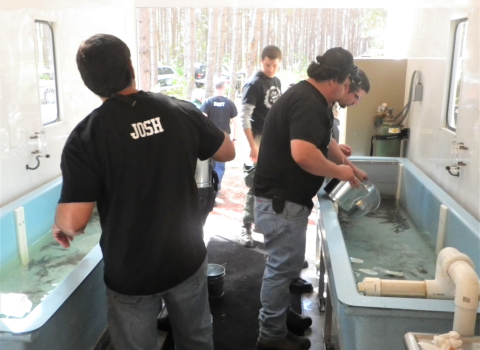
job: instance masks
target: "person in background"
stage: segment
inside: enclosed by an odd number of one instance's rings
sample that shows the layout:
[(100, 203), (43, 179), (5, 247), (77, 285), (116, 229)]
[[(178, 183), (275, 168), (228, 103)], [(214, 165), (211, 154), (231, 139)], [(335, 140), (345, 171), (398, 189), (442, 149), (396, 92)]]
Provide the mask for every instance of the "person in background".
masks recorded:
[[(340, 98), (334, 105), (332, 109), (334, 116), (334, 125), (332, 131), (332, 136), (335, 141), (339, 143), (339, 130), (340, 120), (338, 119), (338, 115), (340, 108), (345, 108), (357, 105), (364, 96), (369, 93), (370, 89), (370, 85), (369, 80), (367, 76), (363, 70), (359, 69), (358, 75), (360, 82), (359, 84), (352, 82), (349, 87), (349, 91)], [(352, 151), (351, 147), (345, 144), (338, 144), (341, 150), (347, 158), (352, 155)]]
[[(223, 78), (216, 78), (214, 81), (215, 91), (215, 95), (207, 99), (202, 105), (200, 109), (219, 129), (230, 135), (233, 128), (233, 137), (232, 141), (236, 142), (236, 125), (237, 109), (235, 105), (231, 100), (224, 96), (226, 86)], [(218, 192), (221, 188), (221, 184), (225, 170), (225, 162), (214, 162), (214, 168), (219, 177)]]
[(204, 96), (204, 89), (201, 89), (197, 88), (192, 90), (192, 99), (191, 101), (199, 110), (203, 102)]
[(325, 52), (323, 56), (317, 56), (316, 62), (312, 62), (307, 71), (308, 79), (298, 83), (286, 91), (270, 110), (265, 122), (254, 182), (255, 204), (255, 221), (264, 236), (265, 249), (268, 253), (261, 291), (260, 330), (256, 350), (305, 350), (310, 348), (310, 342), (307, 338), (295, 336), (287, 328), (289, 298), (288, 287), (292, 279), (298, 277), (304, 260), (307, 224), (309, 215), (313, 206), (312, 198), (319, 190), (326, 176), (348, 181), (355, 187), (359, 187), (359, 180), (366, 179), (367, 175), (346, 159), (336, 143), (331, 143), (332, 114), (331, 109), (334, 102), (347, 92), (351, 81), (358, 82), (358, 69), (355, 65), (351, 53), (341, 48), (333, 48)]
[(208, 301), (206, 248), (202, 238), (202, 228), (194, 176), (197, 159), (213, 158), (219, 162), (234, 159), (235, 151), (231, 140), (189, 102), (175, 99), (161, 94), (139, 91), (135, 87), (135, 74), (127, 45), (117, 37), (105, 34), (97, 34), (82, 42), (77, 53), (77, 66), (85, 85), (102, 100), (102, 104), (76, 126), (66, 142), (61, 159), (63, 186), (52, 229), (54, 238), (67, 249), (76, 235), (83, 234), (96, 202), (103, 231), (100, 240), (104, 263), (104, 279), (107, 287), (108, 325), (113, 347), (117, 350), (141, 349), (146, 350), (158, 350), (157, 318), (163, 298), (169, 310), (176, 350), (213, 350), (212, 327)]
[(258, 152), (266, 116), (270, 109), (281, 95), (281, 81), (275, 76), (279, 69), (282, 58), (281, 50), (277, 46), (269, 45), (262, 50), (261, 61), (261, 70), (254, 74), (245, 85), (243, 89), (240, 116), (245, 135), (247, 139), (250, 149), (250, 159), (254, 165), (244, 165), (245, 179), (245, 183), (249, 189), (247, 193), (244, 209), (243, 222), (241, 232), (240, 243), (246, 247), (253, 247), (254, 243), (252, 237), (252, 225), (254, 222), (254, 216), (253, 209), (254, 197), (252, 189), (255, 168), (254, 166), (257, 160)]

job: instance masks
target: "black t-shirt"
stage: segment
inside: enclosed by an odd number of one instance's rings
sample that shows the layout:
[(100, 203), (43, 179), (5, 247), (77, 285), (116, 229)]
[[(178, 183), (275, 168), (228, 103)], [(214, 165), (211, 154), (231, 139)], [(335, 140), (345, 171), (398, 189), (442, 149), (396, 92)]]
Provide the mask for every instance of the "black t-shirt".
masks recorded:
[(291, 154), (290, 140), (303, 140), (312, 143), (327, 157), (328, 147), (330, 141), (333, 115), (329, 110), (325, 98), (313, 85), (306, 81), (302, 81), (286, 91), (270, 110), (266, 119), (256, 170), (254, 182), (254, 190), (256, 196), (268, 198), (280, 197), (286, 200), (312, 208), (313, 206), (312, 198), (318, 191), (323, 183), (324, 177), (313, 175), (302, 169), (294, 160)]
[(259, 71), (244, 85), (242, 97), (242, 104), (250, 104), (255, 106), (254, 110), (251, 117), (251, 124), (253, 135), (260, 135), (262, 134), (266, 116), (271, 107), (281, 95), (281, 82), (277, 77), (269, 78), (263, 72)]
[(119, 293), (129, 295), (146, 295), (155, 294), (178, 285), (196, 272), (206, 257), (197, 197), (197, 188), (194, 177), (197, 159), (205, 160), (215, 154), (224, 140), (224, 134), (199, 111), (192, 103), (161, 95), (141, 91), (135, 94), (110, 98), (77, 125), (66, 142), (62, 156), (63, 184), (60, 203), (83, 202), (97, 202), (102, 230), (100, 242), (105, 265), (104, 272), (105, 283), (111, 289)]
[(235, 105), (232, 101), (227, 98), (223, 96), (213, 96), (208, 99), (204, 102), (200, 108), (201, 111), (207, 114), (209, 119), (220, 129), (224, 131), (228, 134), (232, 133), (231, 132), (230, 127), (230, 119), (237, 116), (237, 109)]

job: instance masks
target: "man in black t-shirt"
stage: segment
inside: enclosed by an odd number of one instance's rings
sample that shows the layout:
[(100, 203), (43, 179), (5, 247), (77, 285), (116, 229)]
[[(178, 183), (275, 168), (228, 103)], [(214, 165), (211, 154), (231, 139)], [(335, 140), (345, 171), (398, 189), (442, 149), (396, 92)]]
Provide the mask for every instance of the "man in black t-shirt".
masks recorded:
[(244, 209), (243, 224), (241, 232), (240, 243), (246, 247), (253, 247), (252, 230), (251, 226), (254, 222), (253, 207), (254, 202), (253, 197), (252, 185), (254, 173), (254, 165), (257, 160), (258, 152), (266, 116), (271, 107), (281, 95), (281, 84), (279, 79), (275, 75), (278, 71), (282, 57), (280, 49), (275, 46), (271, 45), (263, 48), (261, 59), (261, 70), (256, 73), (244, 86), (242, 96), (242, 103), (240, 117), (246, 137), (250, 147), (250, 160), (254, 163), (251, 165), (243, 165), (246, 173), (245, 183), (249, 189), (246, 198)]
[[(234, 103), (226, 97), (224, 96), (225, 90), (225, 81), (222, 79), (215, 79), (215, 95), (207, 99), (202, 105), (200, 109), (219, 129), (225, 132), (229, 135), (231, 134), (231, 129), (233, 129), (233, 137), (232, 141), (235, 142), (236, 138), (235, 118), (237, 115), (237, 109)], [(225, 170), (225, 162), (214, 162), (214, 168), (218, 175), (219, 181), (218, 186), (218, 190), (220, 190), (223, 177)]]
[(158, 349), (156, 323), (162, 297), (167, 305), (177, 348), (213, 350), (212, 330), (208, 299), (206, 250), (202, 237), (202, 228), (194, 176), (197, 159), (213, 158), (220, 161), (227, 161), (234, 158), (235, 152), (229, 137), (217, 128), (192, 104), (162, 95), (139, 91), (135, 87), (135, 76), (130, 57), (130, 51), (124, 42), (111, 35), (99, 34), (93, 36), (81, 44), (77, 53), (77, 65), (85, 85), (104, 102), (75, 127), (67, 140), (62, 155), (63, 186), (53, 228), (53, 236), (63, 247), (68, 248), (73, 237), (82, 233), (88, 222), (96, 201), (102, 229), (100, 243), (104, 260), (104, 278), (107, 288), (109, 333), (115, 350)]
[(332, 104), (340, 98), (348, 89), (351, 79), (357, 80), (357, 69), (354, 65), (352, 54), (341, 48), (335, 48), (327, 51), (308, 67), (309, 78), (288, 89), (279, 99), (269, 112), (265, 122), (254, 182), (255, 204), (255, 222), (264, 235), (265, 248), (268, 254), (261, 292), (260, 328), (257, 350), (273, 349), (296, 350), (310, 349), (310, 342), (307, 338), (295, 336), (287, 331), (286, 323), (289, 300), (288, 287), (292, 279), (298, 277), (304, 260), (306, 235), (309, 214), (313, 206), (312, 197), (318, 192), (325, 176), (332, 177), (351, 182), (352, 186), (358, 187), (358, 179), (363, 180), (367, 175), (346, 159), (336, 143), (330, 143), (333, 113), (331, 111)]

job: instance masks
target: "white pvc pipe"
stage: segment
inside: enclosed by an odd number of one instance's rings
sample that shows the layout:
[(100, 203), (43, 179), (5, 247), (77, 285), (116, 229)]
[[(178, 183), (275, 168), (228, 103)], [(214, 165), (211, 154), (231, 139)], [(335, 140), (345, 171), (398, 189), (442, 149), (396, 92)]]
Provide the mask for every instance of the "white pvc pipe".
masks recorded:
[(376, 278), (365, 278), (363, 282), (359, 282), (357, 286), (358, 290), (368, 296), (413, 297), (419, 298), (446, 299), (454, 299), (455, 307), (453, 330), (463, 336), (473, 336), (475, 327), (476, 315), (479, 304), (480, 288), (480, 281), (474, 269), (474, 265), (471, 259), (466, 255), (454, 248), (448, 247), (441, 250), (437, 257), (437, 265), (436, 269), (435, 280), (417, 281), (391, 280), (384, 280)]
[(363, 279), (365, 280), (357, 284), (357, 290), (366, 294), (364, 295), (373, 296), (396, 297), (423, 298), (426, 298), (427, 293), (426, 288), (426, 281), (414, 281), (392, 280), (385, 280), (377, 278), (372, 278), (368, 277)]
[(16, 230), (17, 238), (17, 245), (18, 253), (20, 261), (23, 266), (28, 266), (29, 262), (29, 255), (27, 238), (26, 233), (24, 209), (23, 207), (20, 207), (16, 209), (15, 208), (14, 213)]
[(456, 287), (455, 292), (455, 303), (456, 307), (454, 317), (453, 331), (455, 331), (463, 336), (473, 336), (474, 334), (476, 315), (479, 302), (480, 286), (478, 277), (472, 266), (467, 261), (455, 261), (448, 267), (448, 274), (454, 282)]
[(446, 231), (447, 218), (448, 212), (448, 207), (443, 204), (440, 206), (439, 221), (437, 234), (436, 251), (437, 256), (444, 247), (444, 243)]
[(397, 178), (398, 178), (397, 182), (396, 201), (396, 205), (398, 206), (400, 199), (402, 187), (403, 177), (404, 170), (403, 168), (403, 164), (399, 164), (398, 170), (398, 174)]

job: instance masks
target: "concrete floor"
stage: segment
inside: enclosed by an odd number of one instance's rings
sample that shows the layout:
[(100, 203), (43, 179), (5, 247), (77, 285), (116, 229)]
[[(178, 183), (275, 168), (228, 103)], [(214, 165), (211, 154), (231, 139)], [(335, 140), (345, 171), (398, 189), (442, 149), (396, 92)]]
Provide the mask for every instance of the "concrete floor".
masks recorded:
[[(306, 257), (309, 264), (308, 268), (302, 271), (301, 277), (314, 285), (314, 293), (302, 295), (302, 314), (311, 317), (313, 322), (312, 327), (305, 332), (305, 336), (309, 338), (312, 344), (310, 350), (324, 350), (323, 330), (325, 319), (324, 313), (320, 313), (320, 306), (317, 292), (318, 290), (318, 278), (315, 266), (315, 235), (316, 231), (314, 225), (309, 225), (307, 232)], [(211, 236), (218, 235), (229, 239), (234, 240), (238, 237), (237, 233), (239, 229), (238, 223), (224, 218), (223, 216), (215, 215), (211, 215), (207, 220), (204, 230), (206, 244)], [(159, 348), (161, 349), (166, 339), (167, 333), (159, 331)], [(258, 233), (253, 233), (253, 237), (256, 242), (263, 242), (263, 236)], [(316, 215), (314, 212), (312, 215)]]

